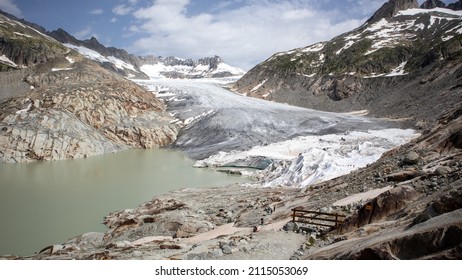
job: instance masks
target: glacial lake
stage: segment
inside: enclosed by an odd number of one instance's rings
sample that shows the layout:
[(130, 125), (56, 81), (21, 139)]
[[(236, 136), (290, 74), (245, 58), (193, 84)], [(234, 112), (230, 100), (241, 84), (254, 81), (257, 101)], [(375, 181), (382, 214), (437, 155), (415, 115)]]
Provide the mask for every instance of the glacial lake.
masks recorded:
[(157, 195), (184, 188), (220, 187), (239, 182), (250, 182), (249, 178), (229, 175), (206, 169), (193, 168), (194, 161), (190, 160), (181, 152), (169, 150), (131, 150), (118, 153), (92, 157), (85, 159), (19, 164), (0, 164), (0, 217), (1, 221), (0, 240), (0, 255), (30, 255), (49, 245), (62, 243), (73, 237), (86, 232), (103, 232), (107, 229), (102, 223), (103, 217), (111, 212), (124, 209), (134, 208)]

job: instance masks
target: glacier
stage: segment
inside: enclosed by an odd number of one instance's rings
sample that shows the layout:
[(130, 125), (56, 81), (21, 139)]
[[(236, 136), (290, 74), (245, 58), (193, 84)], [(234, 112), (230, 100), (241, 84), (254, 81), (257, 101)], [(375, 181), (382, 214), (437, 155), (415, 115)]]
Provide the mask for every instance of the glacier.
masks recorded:
[[(197, 160), (196, 166), (217, 168), (226, 166), (255, 168), (253, 175), (260, 176), (266, 186), (294, 185), (303, 186), (337, 177), (376, 161), (383, 153), (418, 136), (414, 130), (396, 128), (397, 124), (388, 120), (376, 119), (356, 115), (324, 112), (297, 107), (239, 95), (226, 89), (226, 85), (236, 79), (230, 78), (214, 79), (180, 80), (160, 78), (148, 80), (134, 80), (139, 84), (151, 91), (165, 102), (169, 111), (183, 127), (176, 142), (170, 148), (184, 150), (189, 157)], [(262, 171), (256, 169), (263, 169), (273, 166)]]

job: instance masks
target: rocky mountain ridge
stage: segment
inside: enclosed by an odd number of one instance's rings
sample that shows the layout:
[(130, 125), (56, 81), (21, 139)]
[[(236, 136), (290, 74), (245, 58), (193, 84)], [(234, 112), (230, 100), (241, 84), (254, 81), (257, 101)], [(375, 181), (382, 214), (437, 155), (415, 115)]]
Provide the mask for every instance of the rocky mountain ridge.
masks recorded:
[(3, 83), (0, 92), (0, 162), (25, 162), (39, 160), (54, 160), (84, 157), (132, 148), (155, 148), (167, 145), (175, 140), (179, 128), (171, 123), (173, 119), (165, 110), (164, 104), (148, 91), (116, 74), (107, 70), (38, 30), (6, 16), (0, 14), (1, 66), (0, 79)]
[(418, 8), (418, 4), (417, 0), (390, 0), (387, 2), (377, 11), (374, 14), (367, 22), (368, 23), (374, 23), (382, 19), (386, 18), (390, 18), (394, 16), (400, 11), (414, 8)]
[(443, 2), (439, 0), (426, 0), (420, 7), (420, 8), (425, 9), (442, 8), (446, 8), (446, 4)]
[(226, 64), (221, 58), (217, 56), (199, 59), (195, 61), (191, 59), (183, 59), (171, 56), (169, 57), (157, 57), (152, 55), (144, 56), (137, 56), (130, 54), (125, 50), (112, 47), (105, 47), (94, 37), (87, 40), (79, 40), (74, 37), (62, 29), (60, 29), (47, 33), (52, 37), (71, 48), (73, 48), (85, 56), (100, 63), (104, 67), (125, 77), (136, 79), (149, 79), (149, 77), (188, 78), (225, 77), (239, 75), (243, 75), (244, 71)]
[[(103, 67), (124, 77), (135, 79), (149, 79), (149, 76), (141, 70), (142, 66), (146, 65), (145, 70), (152, 76), (157, 77), (159, 76), (171, 78), (194, 78), (217, 77), (239, 76), (244, 74), (244, 71), (236, 67), (229, 66), (218, 56), (202, 58), (195, 61), (191, 59), (182, 59), (174, 57), (156, 57), (152, 55), (146, 56), (137, 56), (129, 53), (123, 49), (112, 47), (107, 47), (101, 44), (95, 37), (85, 40), (79, 40), (61, 28), (50, 32), (38, 25), (16, 17), (7, 13), (0, 11), (5, 16), (32, 28), (42, 33), (51, 37), (70, 48), (74, 49), (86, 57), (95, 61)], [(155, 66), (154, 73), (152, 66)]]
[[(95, 59), (97, 56), (89, 56), (88, 58), (96, 60), (100, 62), (102, 66), (125, 77), (141, 79), (147, 79), (148, 77), (140, 70), (141, 64), (140, 60), (137, 56), (130, 54), (125, 50), (112, 47), (104, 47), (94, 36), (87, 40), (78, 40), (61, 28), (54, 31), (48, 32), (49, 35), (64, 44), (68, 44), (70, 47), (75, 46), (77, 50), (82, 50), (77, 47), (84, 47), (97, 53), (102, 56)], [(123, 61), (118, 63), (106, 58), (111, 57)], [(89, 52), (82, 52), (83, 56)]]
[[(232, 87), (234, 91), (246, 95), (304, 107), (328, 111), (343, 112), (367, 110), (372, 117), (411, 118), (413, 123), (434, 121), (438, 118), (432, 107), (436, 105), (444, 108), (460, 101), (460, 82), (462, 47), (462, 12), (448, 9), (411, 9), (395, 11), (397, 2), (415, 7), (414, 1), (389, 1), (379, 11), (393, 6), (394, 15), (378, 13), (362, 26), (350, 32), (337, 36), (330, 41), (318, 43), (310, 46), (276, 54), (252, 69)], [(416, 100), (432, 101), (421, 103)]]
[(449, 9), (458, 10), (462, 10), (462, 1), (460, 0), (458, 2), (452, 3), (447, 6)]
[(171, 56), (169, 57), (163, 57), (148, 56), (144, 57), (139, 57), (143, 64), (141, 68), (149, 77), (160, 77), (188, 79), (207, 78), (215, 78), (222, 77), (239, 76), (243, 75), (245, 72), (239, 68), (230, 66), (223, 61), (223, 59), (218, 56), (202, 58), (195, 61), (191, 59), (184, 59)]

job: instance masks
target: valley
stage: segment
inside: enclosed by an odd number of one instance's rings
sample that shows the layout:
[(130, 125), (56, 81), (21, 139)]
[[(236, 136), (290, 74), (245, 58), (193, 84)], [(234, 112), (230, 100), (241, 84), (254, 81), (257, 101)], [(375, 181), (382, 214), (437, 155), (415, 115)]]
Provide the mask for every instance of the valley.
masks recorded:
[[(95, 38), (80, 41), (62, 29), (50, 32), (39, 26), (5, 13), (0, 13), (0, 157), (1, 191), (5, 213), (23, 204), (31, 204), (7, 216), (8, 236), (2, 238), (1, 259), (49, 260), (74, 259), (218, 260), (233, 259), (462, 259), (462, 108), (462, 24), (461, 1), (447, 5), (437, 0), (428, 0), (421, 5), (415, 0), (389, 0), (362, 25), (327, 41), (276, 53), (246, 73), (227, 64), (218, 56), (194, 60), (175, 57), (137, 56), (120, 49), (104, 46)], [(67, 206), (67, 199), (80, 206), (91, 201), (91, 227), (99, 220), (106, 226), (93, 231), (82, 224), (52, 239), (39, 238), (19, 251), (2, 244), (12, 239), (19, 243), (36, 235), (47, 235), (47, 217), (66, 228), (69, 220), (79, 219), (79, 207), (58, 218), (52, 214)], [(293, 208), (346, 215), (345, 221), (335, 230), (291, 222)], [(123, 201), (103, 208), (101, 200)], [(40, 233), (34, 231), (34, 223), (40, 223)], [(166, 180), (168, 187), (156, 189)], [(41, 212), (35, 220), (31, 212)]]

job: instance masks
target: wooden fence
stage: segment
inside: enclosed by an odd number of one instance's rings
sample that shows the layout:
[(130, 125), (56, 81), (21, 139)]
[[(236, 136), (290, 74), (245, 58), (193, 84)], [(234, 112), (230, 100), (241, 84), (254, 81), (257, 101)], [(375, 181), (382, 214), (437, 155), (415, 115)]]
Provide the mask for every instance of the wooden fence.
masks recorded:
[(336, 229), (341, 225), (346, 217), (345, 215), (326, 213), (313, 211), (309, 211), (295, 208), (294, 207), (292, 216), (293, 218), (293, 222), (296, 222), (320, 226), (328, 227)]

